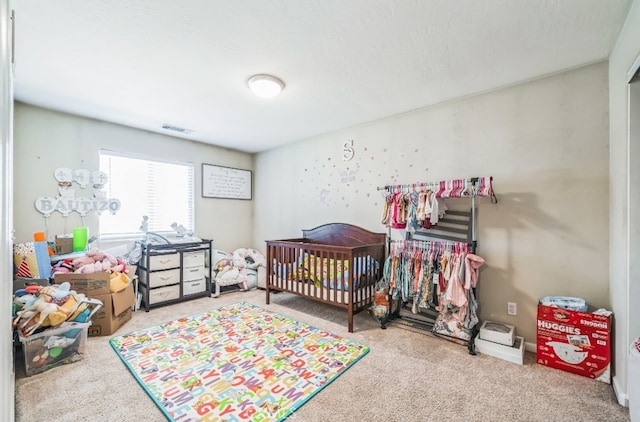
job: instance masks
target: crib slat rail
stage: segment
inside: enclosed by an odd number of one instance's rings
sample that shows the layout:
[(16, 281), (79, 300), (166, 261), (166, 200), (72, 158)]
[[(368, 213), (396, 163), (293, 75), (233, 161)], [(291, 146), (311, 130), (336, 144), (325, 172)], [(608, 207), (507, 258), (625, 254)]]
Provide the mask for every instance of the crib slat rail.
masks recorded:
[(382, 233), (374, 233), (353, 225), (341, 223), (332, 223), (308, 230), (303, 230), (303, 238), (266, 241), (267, 249), (266, 305), (270, 303), (270, 295), (272, 291), (286, 292), (347, 310), (348, 328), (349, 332), (353, 332), (353, 318), (355, 314), (371, 306), (375, 293), (376, 282), (380, 279), (385, 256), (385, 247), (386, 235)]

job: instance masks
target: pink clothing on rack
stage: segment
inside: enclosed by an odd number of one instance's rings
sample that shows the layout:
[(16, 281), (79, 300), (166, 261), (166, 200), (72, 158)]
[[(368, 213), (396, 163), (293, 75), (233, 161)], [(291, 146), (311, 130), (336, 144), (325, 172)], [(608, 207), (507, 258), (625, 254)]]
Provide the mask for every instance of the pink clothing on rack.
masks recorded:
[(483, 258), (474, 254), (468, 253), (465, 258), (465, 289), (475, 288), (477, 284), (480, 266), (481, 267), (485, 262)]

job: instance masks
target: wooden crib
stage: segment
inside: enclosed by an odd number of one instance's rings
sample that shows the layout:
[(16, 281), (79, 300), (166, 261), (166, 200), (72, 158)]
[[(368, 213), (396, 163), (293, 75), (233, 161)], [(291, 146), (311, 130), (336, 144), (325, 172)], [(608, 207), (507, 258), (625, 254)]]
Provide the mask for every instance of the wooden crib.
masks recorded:
[(302, 230), (303, 237), (299, 238), (267, 241), (267, 261), (266, 304), (270, 304), (270, 295), (272, 291), (287, 292), (320, 302), (347, 309), (348, 331), (353, 333), (353, 315), (369, 307), (374, 299), (376, 282), (381, 278), (384, 263), (386, 234), (382, 233), (374, 233), (353, 225), (341, 223), (331, 223), (307, 230)]

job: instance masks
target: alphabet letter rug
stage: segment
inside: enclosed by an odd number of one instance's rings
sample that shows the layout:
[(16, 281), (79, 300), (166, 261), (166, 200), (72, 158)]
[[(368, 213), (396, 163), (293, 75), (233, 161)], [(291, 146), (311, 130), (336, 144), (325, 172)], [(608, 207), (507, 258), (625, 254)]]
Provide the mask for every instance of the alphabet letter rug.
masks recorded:
[(285, 316), (246, 302), (242, 302), (112, 338), (110, 344), (132, 374), (170, 421), (282, 421), (369, 352), (368, 347)]

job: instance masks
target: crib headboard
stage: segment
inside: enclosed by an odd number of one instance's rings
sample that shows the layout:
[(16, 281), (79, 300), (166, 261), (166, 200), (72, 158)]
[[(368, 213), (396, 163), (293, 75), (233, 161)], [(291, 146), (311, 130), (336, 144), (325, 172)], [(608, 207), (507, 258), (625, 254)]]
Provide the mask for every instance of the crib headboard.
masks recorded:
[(386, 240), (386, 233), (375, 233), (354, 225), (343, 223), (330, 223), (311, 229), (302, 230), (304, 238), (312, 241), (339, 246), (345, 246), (352, 247), (383, 243), (384, 244)]

